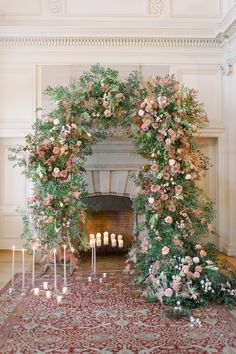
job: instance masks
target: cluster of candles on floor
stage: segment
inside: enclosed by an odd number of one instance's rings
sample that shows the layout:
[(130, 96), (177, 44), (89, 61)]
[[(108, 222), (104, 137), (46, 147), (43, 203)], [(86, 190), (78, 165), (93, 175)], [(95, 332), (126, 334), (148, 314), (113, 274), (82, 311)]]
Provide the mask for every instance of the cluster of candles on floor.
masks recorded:
[[(41, 293), (45, 293), (47, 299), (50, 299), (53, 295), (56, 296), (57, 303), (62, 303), (63, 295), (67, 294), (68, 290), (67, 286), (66, 265), (66, 245), (63, 245), (64, 251), (63, 275), (63, 286), (60, 293), (58, 288), (57, 275), (56, 248), (53, 249), (53, 257), (54, 289), (54, 293), (50, 290), (49, 283), (46, 281), (43, 282), (42, 289), (35, 287), (35, 260), (36, 248), (37, 247), (33, 246), (32, 251), (32, 290), (35, 296), (39, 296)], [(15, 291), (15, 251), (19, 251), (13, 245), (12, 250), (12, 280), (11, 287), (9, 290), (10, 294)], [(22, 255), (22, 279), (21, 294), (22, 296), (26, 295), (25, 276), (25, 249), (21, 249)], [(71, 251), (74, 252), (73, 248)]]
[[(96, 278), (96, 247), (101, 247), (102, 245), (102, 236), (100, 232), (96, 234), (96, 238), (94, 234), (90, 234), (90, 240), (89, 242), (91, 250), (91, 270), (93, 274), (93, 278)], [(116, 247), (117, 245), (117, 240), (118, 242), (118, 248), (122, 248), (124, 244), (122, 235), (118, 235), (116, 240), (116, 235), (113, 233), (111, 233), (110, 238), (110, 242), (112, 247)], [(106, 246), (110, 245), (109, 244), (109, 234), (106, 230), (103, 234), (103, 244)], [(103, 273), (103, 278), (105, 278), (107, 273)], [(89, 277), (88, 280), (92, 282), (92, 277)], [(102, 278), (100, 278), (99, 281), (102, 282)]]

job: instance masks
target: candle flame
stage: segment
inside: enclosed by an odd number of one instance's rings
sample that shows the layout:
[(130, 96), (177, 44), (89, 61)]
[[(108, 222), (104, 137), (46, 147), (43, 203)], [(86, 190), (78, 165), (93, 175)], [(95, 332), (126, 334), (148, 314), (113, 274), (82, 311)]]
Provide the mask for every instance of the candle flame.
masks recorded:
[(33, 246), (33, 250), (35, 251), (36, 247), (37, 246)]
[(67, 246), (65, 245), (63, 245), (63, 246), (65, 250)]
[(56, 253), (56, 248), (55, 249), (54, 247), (53, 252)]
[(12, 246), (12, 249), (15, 250), (15, 246)]

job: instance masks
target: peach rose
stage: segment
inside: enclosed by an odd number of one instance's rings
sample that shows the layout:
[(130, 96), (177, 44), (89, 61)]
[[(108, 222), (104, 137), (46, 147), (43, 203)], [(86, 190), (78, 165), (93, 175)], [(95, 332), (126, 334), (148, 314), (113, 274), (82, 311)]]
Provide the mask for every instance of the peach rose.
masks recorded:
[(206, 257), (207, 254), (205, 250), (200, 250), (200, 256), (202, 257)]
[(154, 193), (160, 190), (160, 186), (156, 185), (151, 185), (150, 190), (152, 190), (150, 191)]
[(202, 271), (202, 267), (199, 265), (195, 267), (195, 272), (201, 273)]
[(164, 246), (162, 249), (162, 255), (166, 255), (169, 254), (170, 249), (168, 248), (170, 247)]
[(158, 169), (158, 165), (157, 164), (153, 164), (151, 167), (152, 172), (153, 171), (157, 171)]

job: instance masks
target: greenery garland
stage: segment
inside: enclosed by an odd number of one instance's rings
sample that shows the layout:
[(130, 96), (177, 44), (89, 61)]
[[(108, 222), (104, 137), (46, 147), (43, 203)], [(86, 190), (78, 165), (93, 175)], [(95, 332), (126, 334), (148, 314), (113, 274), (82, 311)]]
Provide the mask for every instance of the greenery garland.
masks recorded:
[(201, 152), (194, 136), (207, 122), (206, 113), (197, 99), (195, 91), (182, 86), (172, 77), (160, 78), (152, 77), (147, 82), (142, 81), (136, 73), (132, 73), (126, 82), (120, 80), (116, 71), (95, 65), (77, 81), (68, 87), (47, 88), (46, 93), (55, 101), (55, 109), (45, 116), (36, 120), (31, 134), (27, 135), (25, 144), (11, 149), (12, 154), (10, 158), (23, 168), (23, 173), (34, 182), (34, 194), (29, 200), (24, 218), (24, 237), (26, 244), (30, 248), (34, 245), (49, 249), (66, 242), (71, 248), (86, 249), (88, 241), (84, 229), (86, 209), (87, 186), (84, 181), (86, 159), (92, 152), (93, 145), (107, 137), (107, 128), (112, 125), (123, 125), (130, 126), (137, 153), (151, 162), (139, 169), (135, 178), (138, 194), (133, 203), (135, 211), (146, 218), (138, 225), (139, 231), (144, 231), (131, 250), (127, 268), (134, 262), (138, 282), (144, 289), (143, 294), (150, 300), (177, 306), (197, 307), (215, 299), (230, 304), (235, 302), (234, 274), (220, 270), (204, 246), (198, 240), (207, 230), (212, 231), (214, 214), (212, 202), (208, 199), (198, 184), (209, 165), (209, 161)]

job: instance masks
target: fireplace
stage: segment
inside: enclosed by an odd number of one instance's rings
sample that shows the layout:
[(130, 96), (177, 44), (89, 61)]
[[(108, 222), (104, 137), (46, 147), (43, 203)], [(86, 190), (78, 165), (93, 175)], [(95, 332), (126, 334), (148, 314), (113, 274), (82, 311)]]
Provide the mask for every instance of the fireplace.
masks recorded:
[(101, 254), (119, 254), (125, 253), (129, 250), (132, 245), (135, 228), (135, 217), (134, 213), (132, 209), (132, 203), (130, 198), (125, 196), (106, 195), (88, 196), (88, 203), (89, 209), (87, 214), (86, 227), (86, 232), (88, 236), (91, 233), (95, 234), (99, 232), (104, 233), (106, 230), (109, 234), (114, 233), (117, 235), (121, 234), (123, 237), (124, 245), (123, 249), (119, 249), (118, 247), (112, 248), (111, 245), (107, 246), (103, 246), (96, 251)]

